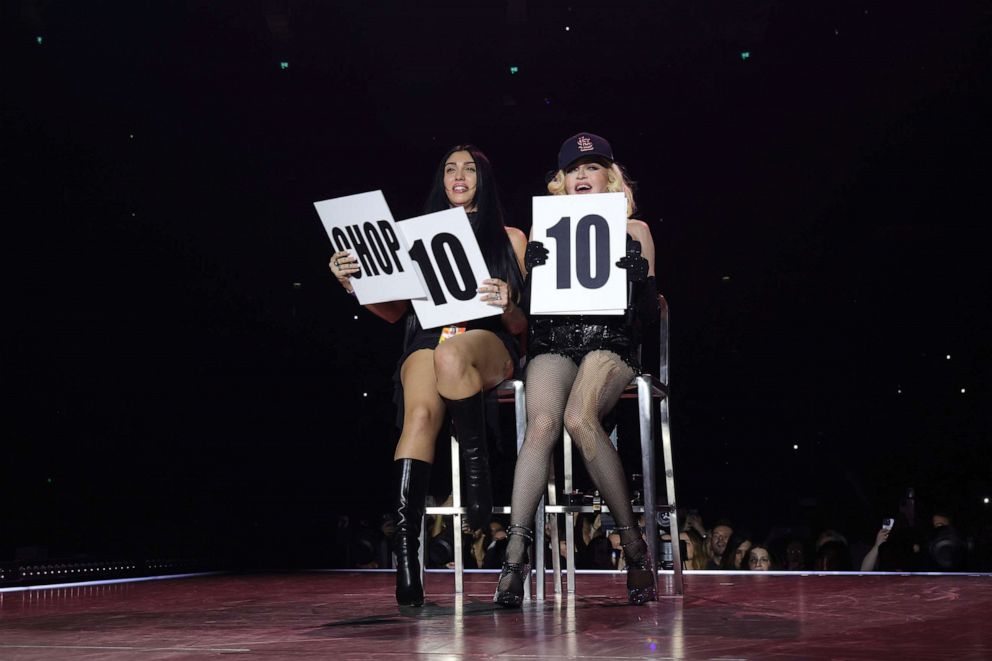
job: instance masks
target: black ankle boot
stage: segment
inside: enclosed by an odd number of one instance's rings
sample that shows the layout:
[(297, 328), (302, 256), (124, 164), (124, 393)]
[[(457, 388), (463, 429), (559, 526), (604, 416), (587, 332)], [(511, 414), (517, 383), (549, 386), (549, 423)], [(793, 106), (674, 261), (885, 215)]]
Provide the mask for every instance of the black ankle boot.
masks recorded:
[(454, 424), (464, 469), (463, 480), (465, 487), (467, 517), (472, 530), (483, 528), (491, 522), (493, 504), (486, 433), (484, 393), (480, 392), (470, 397), (457, 400), (444, 399)]
[(627, 543), (621, 544), (626, 562), (628, 599), (631, 604), (642, 604), (648, 601), (657, 601), (656, 574), (654, 563), (646, 543), (640, 536), (640, 527), (632, 526), (617, 529), (618, 531), (635, 529), (639, 532), (637, 538)]
[(421, 606), (424, 601), (424, 592), (419, 555), (419, 539), (422, 527), (426, 497), (430, 481), (431, 464), (415, 459), (404, 458), (394, 461), (398, 491), (396, 502), (397, 519), (394, 548), (397, 562), (396, 571), (396, 598), (399, 605)]
[(525, 550), (521, 562), (504, 561), (496, 591), (494, 595), (494, 602), (502, 606), (511, 608), (520, 607), (523, 601), (525, 581), (529, 580), (531, 566), (526, 560), (529, 554), (529, 546), (533, 541), (533, 531), (523, 526), (511, 525), (507, 535), (523, 537), (526, 541)]

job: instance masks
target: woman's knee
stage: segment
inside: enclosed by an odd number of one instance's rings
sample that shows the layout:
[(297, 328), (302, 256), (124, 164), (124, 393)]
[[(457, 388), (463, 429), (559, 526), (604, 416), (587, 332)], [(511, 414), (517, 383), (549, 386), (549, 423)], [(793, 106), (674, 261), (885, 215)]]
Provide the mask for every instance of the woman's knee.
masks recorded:
[(527, 424), (527, 438), (533, 442), (539, 442), (543, 444), (554, 444), (561, 435), (562, 421), (560, 414), (556, 416), (554, 412), (539, 412), (537, 413), (528, 413)]
[(586, 410), (584, 408), (576, 406), (567, 406), (564, 413), (563, 419), (563, 423), (570, 436), (577, 440), (589, 434), (598, 424), (598, 420), (595, 419), (595, 412)]
[(403, 429), (404, 435), (416, 436), (425, 435), (433, 437), (439, 430), (444, 409), (424, 404), (413, 404), (404, 413)]
[(457, 342), (446, 342), (439, 345), (434, 352), (434, 362), (435, 374), (438, 381), (460, 379), (470, 368), (472, 364), (471, 357)]

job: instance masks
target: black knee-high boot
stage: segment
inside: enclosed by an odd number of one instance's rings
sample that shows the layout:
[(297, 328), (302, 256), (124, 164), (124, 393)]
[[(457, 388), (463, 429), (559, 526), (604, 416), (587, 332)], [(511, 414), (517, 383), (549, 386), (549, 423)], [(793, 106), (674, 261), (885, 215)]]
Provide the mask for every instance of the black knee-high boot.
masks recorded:
[(396, 502), (397, 521), (395, 542), (396, 566), (396, 598), (399, 605), (421, 606), (424, 601), (424, 590), (421, 574), (421, 566), (419, 557), (420, 537), (423, 521), (426, 497), (430, 480), (431, 464), (415, 459), (405, 458), (394, 461), (398, 491)]
[(492, 516), (492, 494), (486, 431), (484, 394), (480, 392), (467, 398), (455, 400), (444, 399), (454, 424), (464, 469), (464, 483), (466, 487), (467, 513), (468, 521), (473, 531), (488, 526)]

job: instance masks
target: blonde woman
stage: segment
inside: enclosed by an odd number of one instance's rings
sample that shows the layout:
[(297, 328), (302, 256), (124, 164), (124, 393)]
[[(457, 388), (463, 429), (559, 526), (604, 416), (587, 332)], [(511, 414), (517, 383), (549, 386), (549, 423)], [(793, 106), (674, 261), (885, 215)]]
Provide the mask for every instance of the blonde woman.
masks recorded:
[[(525, 441), (517, 461), (513, 486), (511, 523), (506, 558), (494, 599), (500, 606), (515, 607), (522, 603), (524, 578), (528, 573), (527, 548), (536, 507), (546, 484), (551, 454), (565, 427), (577, 445), (588, 470), (616, 522), (627, 569), (628, 601), (637, 604), (656, 599), (654, 564), (633, 513), (623, 466), (603, 427), (602, 419), (616, 404), (623, 390), (639, 370), (639, 320), (658, 314), (658, 301), (654, 278), (654, 246), (648, 225), (631, 217), (635, 210), (632, 189), (606, 140), (594, 134), (582, 133), (565, 140), (558, 154), (558, 172), (548, 185), (550, 194), (579, 195), (623, 191), (627, 197), (628, 254), (617, 265), (626, 270), (633, 287), (631, 314), (611, 316), (531, 316), (526, 377), (528, 426)], [(540, 242), (529, 242), (525, 256), (527, 272), (544, 264), (549, 253)]]

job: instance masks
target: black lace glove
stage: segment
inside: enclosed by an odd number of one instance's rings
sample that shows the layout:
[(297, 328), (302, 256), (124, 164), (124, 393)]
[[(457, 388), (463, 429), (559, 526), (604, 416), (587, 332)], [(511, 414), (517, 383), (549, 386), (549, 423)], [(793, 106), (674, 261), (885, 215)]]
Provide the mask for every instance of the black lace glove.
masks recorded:
[(633, 306), (639, 319), (645, 323), (650, 323), (657, 319), (660, 311), (659, 294), (655, 276), (649, 276), (642, 282), (636, 283), (635, 288)]
[(637, 241), (631, 241), (628, 247), (626, 255), (617, 262), (616, 266), (626, 270), (628, 282), (644, 282), (647, 278), (649, 267), (648, 261), (641, 256), (641, 244)]
[(538, 241), (529, 241), (526, 247), (525, 256), (525, 266), (528, 272), (536, 266), (545, 264), (549, 255), (549, 250), (545, 248), (542, 242)]

